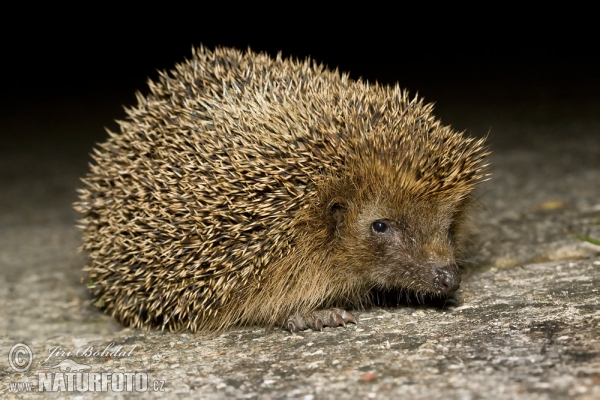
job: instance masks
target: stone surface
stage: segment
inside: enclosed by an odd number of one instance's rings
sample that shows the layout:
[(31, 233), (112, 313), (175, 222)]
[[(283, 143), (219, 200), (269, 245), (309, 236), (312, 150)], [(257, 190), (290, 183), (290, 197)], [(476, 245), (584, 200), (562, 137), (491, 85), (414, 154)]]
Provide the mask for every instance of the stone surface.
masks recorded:
[[(88, 373), (142, 373), (167, 398), (363, 398), (530, 398), (600, 398), (600, 247), (578, 240), (569, 230), (600, 239), (600, 107), (598, 103), (581, 101), (586, 107), (567, 107), (558, 100), (529, 104), (502, 102), (493, 105), (454, 100), (450, 94), (437, 107), (444, 121), (472, 132), (490, 132), (492, 179), (480, 188), (480, 205), (475, 213), (474, 256), (468, 260), (457, 299), (442, 307), (419, 305), (357, 310), (358, 325), (293, 334), (279, 329), (239, 328), (220, 334), (195, 334), (132, 330), (121, 326), (92, 306), (81, 270), (85, 258), (77, 252), (80, 236), (74, 225), (75, 214), (71, 208), (79, 178), (85, 173), (92, 142), (104, 138), (99, 127), (108, 123), (93, 113), (100, 108), (69, 104), (40, 112), (34, 120), (23, 114), (2, 119), (2, 131), (12, 138), (0, 148), (0, 367), (0, 397), (36, 398), (36, 393), (14, 392), (14, 383), (32, 383), (32, 390), (38, 390), (39, 373), (61, 375), (58, 364), (66, 358), (89, 367)], [(8, 363), (8, 354), (17, 343), (27, 343), (34, 355), (30, 369), (17, 374)], [(132, 395), (127, 392), (112, 392), (113, 397)], [(91, 397), (105, 398), (106, 393), (87, 394)]]

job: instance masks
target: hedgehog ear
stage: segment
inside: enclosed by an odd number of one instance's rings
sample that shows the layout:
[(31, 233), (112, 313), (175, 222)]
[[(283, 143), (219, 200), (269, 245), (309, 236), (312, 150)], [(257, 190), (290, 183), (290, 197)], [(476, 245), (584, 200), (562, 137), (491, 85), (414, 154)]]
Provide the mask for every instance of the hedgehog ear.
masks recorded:
[(329, 203), (327, 207), (327, 213), (330, 218), (334, 221), (336, 226), (340, 226), (343, 221), (345, 212), (347, 208), (346, 204), (344, 200), (338, 197), (332, 199)]

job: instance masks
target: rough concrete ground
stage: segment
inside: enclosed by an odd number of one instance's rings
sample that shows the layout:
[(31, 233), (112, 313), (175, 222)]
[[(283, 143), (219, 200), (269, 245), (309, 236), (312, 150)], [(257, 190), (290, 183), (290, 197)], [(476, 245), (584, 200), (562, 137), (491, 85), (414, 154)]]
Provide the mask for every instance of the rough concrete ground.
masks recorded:
[[(37, 392), (14, 392), (11, 383), (33, 383), (31, 390), (38, 391), (38, 373), (61, 373), (56, 365), (66, 358), (91, 367), (88, 372), (145, 373), (166, 398), (367, 398), (526, 398), (531, 399), (600, 398), (600, 248), (569, 235), (567, 229), (600, 239), (600, 105), (586, 100), (570, 108), (559, 102), (481, 104), (447, 98), (438, 101), (438, 113), (444, 121), (475, 133), (490, 132), (492, 179), (481, 187), (481, 207), (474, 212), (478, 235), (475, 239), (476, 254), (470, 259), (457, 300), (441, 308), (429, 305), (377, 308), (356, 312), (360, 324), (342, 328), (292, 334), (278, 329), (240, 328), (221, 334), (194, 334), (124, 329), (92, 306), (80, 271), (85, 258), (76, 252), (80, 236), (74, 225), (75, 214), (71, 208), (79, 178), (85, 173), (92, 142), (104, 136), (97, 128), (109, 122), (94, 117), (100, 105), (40, 106), (37, 113), (6, 116), (1, 120), (3, 139), (0, 156), (0, 397), (37, 398)], [(24, 373), (16, 373), (7, 362), (11, 348), (18, 343), (28, 344), (33, 354), (32, 366)], [(111, 392), (112, 397), (152, 397), (150, 392)], [(91, 347), (100, 353), (112, 344), (113, 351), (121, 346), (121, 354), (79, 354)], [(108, 393), (79, 393), (73, 394), (102, 398)], [(79, 135), (87, 131), (99, 132), (96, 137)]]

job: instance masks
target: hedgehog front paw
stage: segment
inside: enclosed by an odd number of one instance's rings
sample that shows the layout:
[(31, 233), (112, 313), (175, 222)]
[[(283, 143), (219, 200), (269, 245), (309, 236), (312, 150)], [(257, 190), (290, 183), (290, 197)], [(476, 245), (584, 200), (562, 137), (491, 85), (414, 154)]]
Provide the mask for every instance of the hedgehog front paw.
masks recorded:
[(295, 332), (309, 329), (322, 331), (324, 326), (336, 327), (341, 325), (345, 327), (347, 322), (357, 324), (356, 318), (350, 313), (342, 309), (336, 308), (331, 309), (318, 310), (300, 314), (298, 313), (288, 319), (286, 325), (287, 329), (291, 332)]

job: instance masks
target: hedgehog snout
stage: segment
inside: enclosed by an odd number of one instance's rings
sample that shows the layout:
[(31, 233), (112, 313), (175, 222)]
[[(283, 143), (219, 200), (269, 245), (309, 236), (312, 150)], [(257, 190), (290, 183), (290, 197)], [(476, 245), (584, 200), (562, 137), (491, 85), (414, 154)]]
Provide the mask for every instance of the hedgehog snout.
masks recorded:
[(455, 265), (447, 265), (449, 266), (438, 267), (434, 267), (432, 283), (435, 289), (444, 295), (448, 295), (454, 292), (458, 289), (460, 285), (461, 279), (460, 273)]

